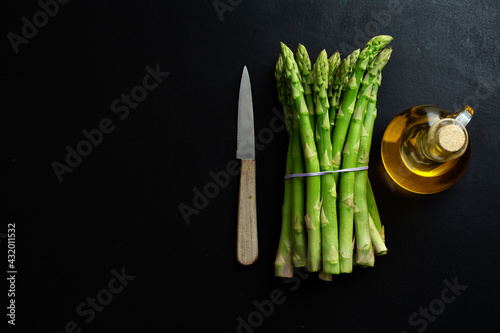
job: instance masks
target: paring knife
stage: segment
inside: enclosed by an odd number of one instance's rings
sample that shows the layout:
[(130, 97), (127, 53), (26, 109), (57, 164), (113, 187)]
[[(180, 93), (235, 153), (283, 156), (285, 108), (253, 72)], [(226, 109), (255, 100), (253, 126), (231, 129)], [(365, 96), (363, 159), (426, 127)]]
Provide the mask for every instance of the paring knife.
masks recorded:
[(240, 87), (238, 110), (237, 133), (237, 146), (236, 157), (241, 160), (240, 186), (239, 193), (238, 218), (237, 235), (237, 258), (240, 263), (244, 265), (249, 265), (255, 262), (258, 256), (257, 220), (256, 211), (256, 191), (255, 174), (256, 170), (255, 159), (255, 142), (252, 98), (250, 80), (246, 65), (243, 70)]

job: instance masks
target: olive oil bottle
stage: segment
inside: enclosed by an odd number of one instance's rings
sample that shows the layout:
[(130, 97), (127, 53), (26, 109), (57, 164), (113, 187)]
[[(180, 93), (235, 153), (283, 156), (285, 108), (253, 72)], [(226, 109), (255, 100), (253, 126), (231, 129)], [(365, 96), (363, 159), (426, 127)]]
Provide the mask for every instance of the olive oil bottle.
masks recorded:
[(465, 128), (475, 112), (469, 106), (465, 106), (452, 114), (441, 108), (431, 105), (420, 105), (407, 110), (398, 115), (387, 127), (382, 140), (381, 153), (384, 166), (391, 178), (402, 187), (412, 192), (424, 194), (435, 193), (451, 187), (462, 175), (467, 167), (470, 156), (470, 147), (468, 134)]

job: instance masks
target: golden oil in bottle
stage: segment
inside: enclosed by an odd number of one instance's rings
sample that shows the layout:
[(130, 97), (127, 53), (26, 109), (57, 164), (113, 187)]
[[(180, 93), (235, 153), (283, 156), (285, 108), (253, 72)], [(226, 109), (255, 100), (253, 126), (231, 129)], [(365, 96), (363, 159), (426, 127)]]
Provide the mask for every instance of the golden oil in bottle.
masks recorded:
[(462, 175), (467, 167), (470, 156), (470, 149), (468, 133), (465, 127), (475, 112), (467, 105), (453, 114), (441, 108), (430, 105), (421, 105), (407, 110), (398, 115), (388, 126), (383, 136), (381, 148), (382, 159), (385, 169), (393, 180), (402, 187), (412, 192), (424, 194), (435, 193), (451, 187)]

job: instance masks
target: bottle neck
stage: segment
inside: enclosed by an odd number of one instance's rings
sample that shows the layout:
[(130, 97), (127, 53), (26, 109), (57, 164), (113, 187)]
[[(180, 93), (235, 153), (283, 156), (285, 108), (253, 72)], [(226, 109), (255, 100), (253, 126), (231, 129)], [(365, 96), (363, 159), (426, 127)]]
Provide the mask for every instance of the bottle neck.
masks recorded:
[(419, 147), (423, 155), (430, 160), (437, 162), (443, 163), (447, 161), (455, 159), (463, 155), (468, 145), (468, 135), (464, 125), (459, 120), (452, 118), (446, 118), (438, 121), (431, 126), (428, 131), (423, 133), (419, 139)]

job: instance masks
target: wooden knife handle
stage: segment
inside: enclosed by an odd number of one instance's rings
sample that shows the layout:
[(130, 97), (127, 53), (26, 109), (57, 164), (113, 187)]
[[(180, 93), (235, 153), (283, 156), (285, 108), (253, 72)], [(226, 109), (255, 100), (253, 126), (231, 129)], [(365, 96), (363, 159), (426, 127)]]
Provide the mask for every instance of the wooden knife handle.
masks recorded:
[(240, 263), (244, 265), (249, 265), (255, 262), (258, 256), (258, 243), (256, 211), (256, 190), (255, 173), (256, 171), (255, 160), (241, 160), (242, 162), (241, 166), (239, 195), (238, 216), (237, 239), (237, 258)]

